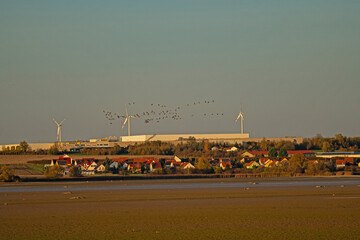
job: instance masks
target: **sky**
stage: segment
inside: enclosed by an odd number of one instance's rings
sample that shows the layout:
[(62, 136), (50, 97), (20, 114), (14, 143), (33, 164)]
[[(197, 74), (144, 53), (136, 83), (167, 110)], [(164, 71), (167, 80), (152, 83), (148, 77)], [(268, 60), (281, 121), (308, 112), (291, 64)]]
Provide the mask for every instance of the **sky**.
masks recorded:
[(131, 119), (131, 134), (136, 135), (145, 134), (240, 133), (240, 124), (234, 121), (241, 109), (245, 114), (244, 131), (249, 132), (251, 137), (282, 137), (289, 136), (312, 137), (319, 133), (325, 136), (333, 136), (338, 133), (348, 136), (360, 136), (359, 118), (360, 58), (360, 1), (356, 0), (275, 0), (271, 1), (265, 0), (187, 0), (177, 1), (155, 0), (120, 0), (108, 1), (76, 0), (62, 1), (19, 0), (0, 2), (0, 144), (18, 143), (24, 140), (28, 142), (56, 142), (56, 125), (52, 120), (53, 116), (58, 122), (65, 118), (62, 129), (62, 140), (85, 140), (102, 137), (127, 135), (126, 128), (121, 129), (123, 118), (109, 123), (102, 110), (125, 115), (125, 104), (131, 115), (153, 110), (152, 104), (163, 104), (170, 108), (180, 107), (182, 119), (145, 123), (144, 117)]

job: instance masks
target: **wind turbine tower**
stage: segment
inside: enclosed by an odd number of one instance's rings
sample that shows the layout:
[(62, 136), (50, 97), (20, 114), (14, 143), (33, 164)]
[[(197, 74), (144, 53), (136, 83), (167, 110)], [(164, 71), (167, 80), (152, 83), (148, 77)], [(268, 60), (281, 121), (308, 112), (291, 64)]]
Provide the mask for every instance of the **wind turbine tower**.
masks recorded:
[(128, 122), (128, 136), (131, 136), (130, 131), (130, 120), (131, 118), (135, 118), (137, 116), (131, 115), (129, 115), (128, 112), (126, 105), (125, 104), (126, 111), (126, 115), (125, 120), (122, 126), (122, 130), (124, 128), (126, 123)]
[(53, 117), (53, 120), (57, 126), (57, 142), (61, 142), (62, 141), (61, 138), (61, 129), (62, 125), (65, 120), (64, 118), (59, 124)]
[(244, 128), (243, 129), (244, 123), (243, 124), (244, 120), (244, 114), (241, 110), (241, 108), (239, 114), (237, 117), (235, 121), (235, 124), (240, 118), (241, 120), (241, 134), (245, 133), (243, 132)]

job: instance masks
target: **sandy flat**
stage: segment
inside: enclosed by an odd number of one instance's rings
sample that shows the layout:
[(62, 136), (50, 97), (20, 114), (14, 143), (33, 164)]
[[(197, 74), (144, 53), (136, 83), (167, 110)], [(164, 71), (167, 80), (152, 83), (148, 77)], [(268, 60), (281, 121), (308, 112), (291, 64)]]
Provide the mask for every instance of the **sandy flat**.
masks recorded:
[[(360, 212), (360, 186), (352, 184), (346, 185), (330, 185), (320, 189), (313, 186), (285, 187), (262, 187), (260, 182), (257, 187), (243, 188), (215, 188), (126, 190), (70, 191), (71, 186), (101, 186), (121, 184), (126, 185), (161, 184), (158, 180), (152, 181), (93, 182), (71, 183), (20, 183), (20, 186), (62, 186), (65, 190), (56, 192), (0, 193), (0, 239), (266, 239), (358, 239), (358, 230), (356, 226)], [(166, 180), (166, 183), (180, 183), (180, 180)], [(187, 180), (187, 182), (197, 183), (197, 180)], [(6, 184), (1, 187), (11, 186), (13, 184)], [(201, 183), (208, 181), (202, 178)], [(217, 181), (211, 178), (209, 182)]]

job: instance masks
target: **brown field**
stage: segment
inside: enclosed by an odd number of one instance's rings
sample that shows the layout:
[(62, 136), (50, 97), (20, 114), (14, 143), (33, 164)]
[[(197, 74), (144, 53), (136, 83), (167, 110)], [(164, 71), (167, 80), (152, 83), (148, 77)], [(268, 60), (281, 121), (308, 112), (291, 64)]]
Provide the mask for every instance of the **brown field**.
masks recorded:
[[(0, 155), (0, 165), (7, 164), (25, 164), (29, 162), (30, 161), (43, 160), (47, 160), (58, 159), (60, 155)], [(92, 158), (98, 159), (101, 160), (105, 159), (107, 157), (111, 159), (120, 157), (124, 157), (127, 155), (70, 155), (73, 159)], [(130, 155), (126, 157), (132, 158), (140, 157), (138, 156)], [(156, 157), (167, 158), (171, 156), (153, 156)], [(142, 157), (148, 157), (146, 156), (141, 156)]]
[(35, 170), (25, 165), (11, 165), (10, 167), (13, 171), (16, 176), (20, 176), (24, 177), (29, 176), (42, 176), (43, 174), (42, 172)]
[[(356, 185), (337, 185), (320, 188), (313, 186), (287, 187), (261, 187), (261, 182), (259, 187), (241, 188), (183, 189), (88, 191), (67, 192), (66, 188), (61, 192), (0, 193), (0, 239), (359, 239), (358, 223), (360, 212), (360, 187)], [(79, 183), (66, 183), (69, 186), (77, 186), (132, 185), (160, 183), (154, 179), (149, 181), (135, 181)], [(65, 183), (21, 183), (20, 186), (63, 186)], [(189, 182), (212, 182), (221, 180), (207, 179), (200, 180), (185, 180)], [(175, 183), (180, 180), (163, 180), (162, 182)], [(0, 187), (14, 186), (15, 184), (1, 184)]]

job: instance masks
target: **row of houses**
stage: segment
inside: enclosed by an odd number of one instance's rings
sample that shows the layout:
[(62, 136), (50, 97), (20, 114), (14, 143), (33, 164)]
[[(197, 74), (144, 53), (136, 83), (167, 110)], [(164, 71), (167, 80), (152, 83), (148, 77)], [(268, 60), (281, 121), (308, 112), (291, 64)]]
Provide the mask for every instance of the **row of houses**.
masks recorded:
[[(110, 170), (125, 171), (132, 173), (151, 173), (162, 170), (163, 168), (174, 169), (179, 169), (183, 170), (188, 169), (195, 169), (195, 161), (183, 160), (176, 156), (169, 159), (162, 159), (151, 157), (130, 158), (126, 157), (114, 158), (106, 162), (97, 160), (92, 158), (72, 159), (68, 154), (52, 160), (50, 166), (55, 165), (60, 165), (65, 169), (64, 174), (68, 174), (71, 166), (77, 166), (80, 168), (82, 175), (92, 175), (96, 173), (103, 173)], [(272, 159), (264, 156), (269, 152), (263, 151), (255, 151), (253, 152), (245, 152), (240, 162), (244, 168), (248, 169), (263, 168), (271, 168), (289, 165), (289, 157), (281, 159)], [(213, 159), (207, 159), (213, 168), (220, 168), (224, 170), (235, 168), (236, 166), (234, 162), (227, 158)], [(355, 158), (338, 158), (332, 160), (335, 164), (337, 169), (343, 168), (348, 165), (355, 165)], [(306, 161), (316, 163), (320, 161), (326, 161), (328, 160), (312, 158)], [(293, 155), (300, 151), (289, 152)], [(300, 152), (302, 154), (312, 154), (307, 151), (305, 153)]]
[[(316, 156), (315, 155), (317, 154), (313, 151), (309, 150), (288, 150), (287, 152), (287, 156), (290, 157), (291, 157), (296, 154), (302, 154), (306, 157)], [(244, 157), (254, 158), (258, 156), (263, 157), (268, 157), (269, 151), (246, 151), (241, 155)]]
[[(285, 166), (289, 164), (289, 158), (284, 158), (281, 160), (276, 160), (268, 158), (260, 158), (258, 161), (244, 158), (239, 162), (243, 163), (245, 168), (249, 169), (260, 168), (264, 167), (265, 168), (277, 167), (281, 166)], [(346, 167), (344, 166), (349, 166), (356, 165), (356, 162), (354, 158), (347, 157), (349, 158), (340, 158), (332, 160), (328, 159), (308, 159), (306, 160), (310, 163), (318, 163), (321, 161), (333, 161), (335, 165), (336, 169), (340, 169)], [(358, 163), (359, 168), (360, 167), (360, 163)]]
[[(69, 155), (59, 156), (58, 160), (54, 158), (48, 166), (58, 165), (64, 168), (64, 175), (68, 174), (71, 167), (76, 166), (80, 168), (82, 175), (93, 175), (96, 173), (103, 173), (109, 170), (124, 170), (128, 171), (132, 173), (142, 173), (147, 172), (149, 173), (162, 170), (164, 165), (160, 161), (161, 159), (153, 157), (145, 157), (130, 159), (126, 157), (116, 158), (109, 160), (109, 162), (101, 161), (92, 158), (72, 159)], [(173, 157), (175, 158), (162, 161), (167, 168), (188, 169), (192, 169), (196, 167), (189, 162), (185, 162), (175, 156)], [(108, 167), (106, 166), (108, 163)]]

